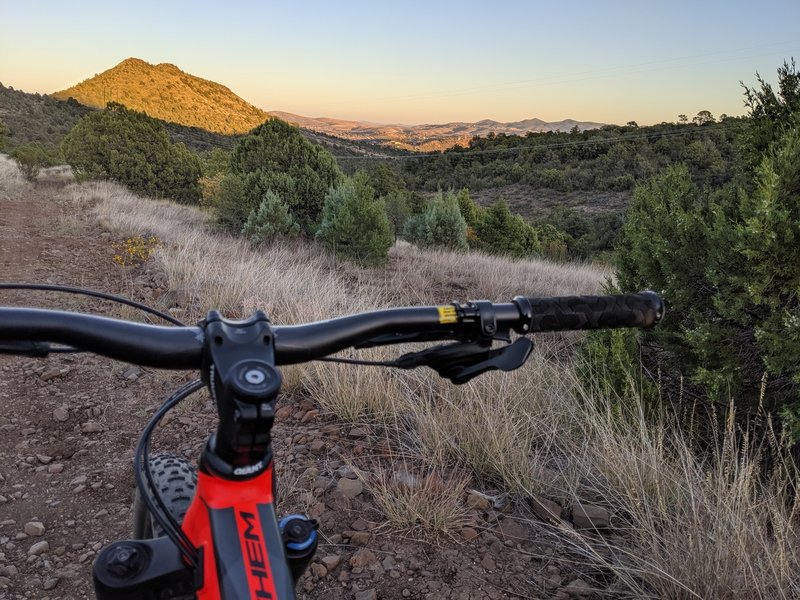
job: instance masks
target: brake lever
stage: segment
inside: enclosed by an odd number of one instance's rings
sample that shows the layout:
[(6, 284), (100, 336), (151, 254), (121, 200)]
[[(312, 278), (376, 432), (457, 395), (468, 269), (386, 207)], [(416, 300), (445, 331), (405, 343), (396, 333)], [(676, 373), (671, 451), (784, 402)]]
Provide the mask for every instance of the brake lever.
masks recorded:
[(396, 367), (410, 369), (420, 366), (429, 366), (441, 376), (458, 385), (467, 382), (481, 374), (491, 370), (512, 371), (522, 366), (531, 354), (534, 346), (533, 341), (526, 337), (521, 337), (514, 342), (496, 349), (483, 342), (457, 343), (436, 346), (424, 350), (403, 355), (396, 360)]

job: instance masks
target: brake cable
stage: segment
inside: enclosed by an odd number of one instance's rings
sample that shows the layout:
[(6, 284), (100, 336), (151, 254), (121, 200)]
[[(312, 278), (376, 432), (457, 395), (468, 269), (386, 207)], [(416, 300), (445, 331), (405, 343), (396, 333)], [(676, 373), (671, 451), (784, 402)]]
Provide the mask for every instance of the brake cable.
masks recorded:
[(51, 291), (76, 294), (103, 299), (129, 306), (143, 311), (149, 313), (170, 323), (177, 326), (187, 326), (183, 322), (168, 314), (138, 302), (116, 295), (97, 291), (89, 289), (59, 285), (43, 284), (11, 283), (0, 283), (0, 290), (22, 290)]
[[(146, 507), (189, 563), (195, 570), (199, 565), (199, 553), (167, 508), (154, 482), (149, 463), (149, 448), (151, 434), (163, 417), (180, 402), (205, 386), (200, 379), (195, 379), (175, 391), (162, 405), (151, 418), (145, 427), (138, 441), (134, 461), (134, 471), (136, 483)], [(152, 498), (149, 494), (148, 490), (152, 492)]]
[(374, 361), (357, 359), (353, 359), (330, 357), (315, 358), (316, 361), (337, 363), (358, 365), (367, 366), (396, 367), (401, 367), (397, 359), (390, 361)]

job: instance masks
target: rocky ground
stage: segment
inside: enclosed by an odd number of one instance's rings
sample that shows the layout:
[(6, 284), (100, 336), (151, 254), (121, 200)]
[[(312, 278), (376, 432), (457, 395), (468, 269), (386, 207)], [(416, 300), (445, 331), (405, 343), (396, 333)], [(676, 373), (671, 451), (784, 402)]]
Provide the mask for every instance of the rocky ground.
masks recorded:
[[(274, 434), (280, 485), (279, 500), (285, 511), (305, 510), (320, 520), (322, 540), (315, 560), (298, 587), (298, 597), (312, 599), (438, 598), (467, 599), (598, 597), (613, 595), (598, 574), (582, 572), (569, 554), (546, 534), (547, 526), (535, 516), (560, 518), (560, 507), (509, 498), (473, 482), (463, 497), (467, 515), (451, 537), (432, 539), (410, 532), (393, 532), (362, 481), (376, 459), (390, 450), (379, 427), (338, 423), (307, 398), (282, 399)], [(80, 353), (37, 359), (0, 357), (0, 598), (93, 598), (90, 567), (98, 551), (109, 542), (129, 537), (134, 486), (131, 465), (136, 440), (149, 415), (177, 385), (191, 376), (139, 368)], [(0, 204), (0, 280), (72, 284), (154, 300), (167, 292), (162, 276), (145, 268), (127, 272), (114, 264), (111, 235), (92, 227), (80, 235), (59, 225), (66, 207), (54, 201), (60, 191), (57, 184), (39, 184), (29, 196)], [(159, 449), (194, 458), (214, 425), (215, 412), (206, 395), (177, 408), (157, 436)], [(1, 292), (0, 305), (30, 305), (113, 314), (110, 304), (63, 295)], [(608, 520), (602, 509), (575, 506), (568, 526)]]

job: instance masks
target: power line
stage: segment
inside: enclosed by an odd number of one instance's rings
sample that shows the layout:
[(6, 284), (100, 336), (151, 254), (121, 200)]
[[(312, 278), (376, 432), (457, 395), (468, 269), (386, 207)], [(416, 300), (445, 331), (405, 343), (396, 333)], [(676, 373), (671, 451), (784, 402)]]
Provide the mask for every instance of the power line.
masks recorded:
[[(799, 40), (789, 40), (735, 49), (692, 55), (669, 59), (665, 59), (570, 73), (540, 78), (501, 82), (495, 84), (462, 88), (456, 90), (431, 93), (378, 97), (374, 101), (401, 100), (411, 100), (450, 97), (464, 95), (486, 93), (494, 91), (561, 84), (628, 75), (633, 75), (656, 70), (666, 70), (692, 67), (773, 55), (774, 53), (732, 57), (686, 64), (667, 65), (659, 68), (640, 69), (642, 67), (719, 55), (798, 43)], [(637, 69), (632, 71), (626, 69)]]

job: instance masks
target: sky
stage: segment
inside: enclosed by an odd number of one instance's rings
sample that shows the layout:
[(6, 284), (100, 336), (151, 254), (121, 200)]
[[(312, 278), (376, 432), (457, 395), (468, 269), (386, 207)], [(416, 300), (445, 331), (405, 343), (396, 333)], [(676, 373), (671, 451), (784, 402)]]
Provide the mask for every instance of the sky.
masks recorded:
[(48, 93), (64, 89), (134, 56), (152, 63), (172, 63), (188, 73), (224, 84), (257, 107), (309, 116), (408, 124), (482, 120), (515, 121), (535, 117), (550, 121), (568, 118), (609, 123), (676, 121), (678, 114), (694, 115), (701, 110), (732, 115), (744, 114), (740, 81), (753, 86), (756, 71), (772, 82), (784, 58), (800, 58), (800, 0), (530, 0), (526, 1), (368, 0), (182, 2), (177, 0), (118, 2), (81, 0), (0, 0), (0, 83), (29, 92)]

